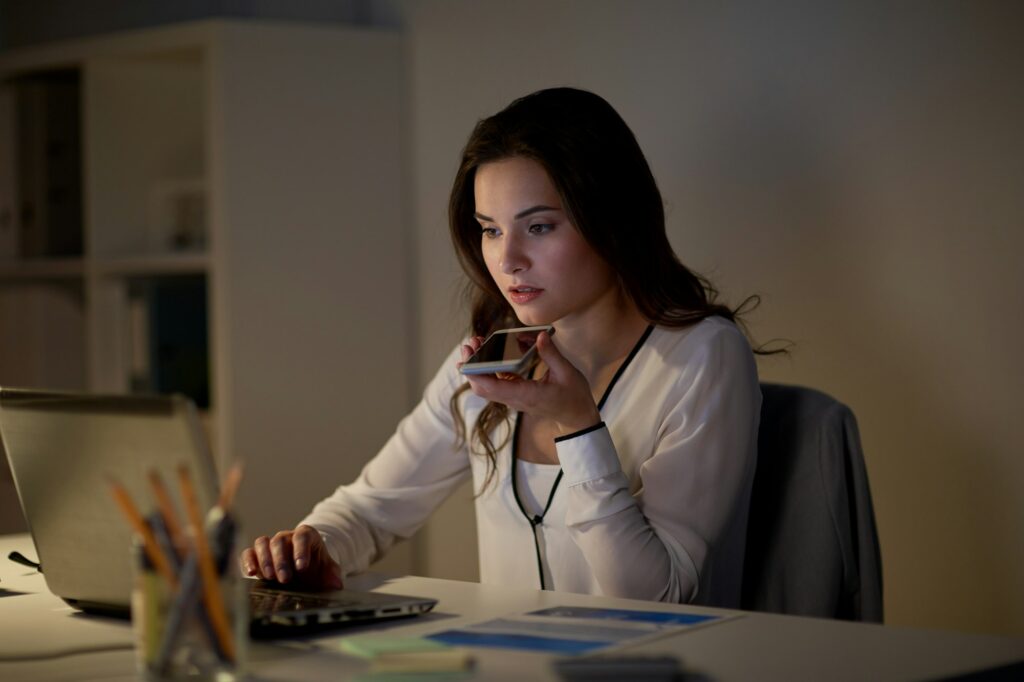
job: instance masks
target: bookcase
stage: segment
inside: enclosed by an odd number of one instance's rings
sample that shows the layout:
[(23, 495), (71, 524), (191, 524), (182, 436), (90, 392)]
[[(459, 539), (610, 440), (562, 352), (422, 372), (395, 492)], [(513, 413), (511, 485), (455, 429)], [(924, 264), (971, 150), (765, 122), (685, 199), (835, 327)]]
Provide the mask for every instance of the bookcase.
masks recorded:
[(200, 405), (218, 464), (242, 457), (247, 471), (238, 499), (247, 530), (259, 534), (293, 525), (316, 499), (353, 477), (380, 446), (411, 404), (410, 230), (406, 228), (403, 179), (403, 70), (401, 37), (389, 31), (236, 21), (202, 21), (0, 52), (0, 385), (107, 391), (183, 392)]

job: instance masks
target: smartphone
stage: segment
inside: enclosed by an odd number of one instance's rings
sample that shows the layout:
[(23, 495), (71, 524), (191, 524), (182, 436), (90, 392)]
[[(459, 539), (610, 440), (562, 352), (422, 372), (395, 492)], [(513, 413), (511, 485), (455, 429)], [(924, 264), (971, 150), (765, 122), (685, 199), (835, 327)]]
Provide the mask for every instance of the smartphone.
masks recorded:
[(511, 373), (523, 375), (531, 369), (537, 360), (536, 340), (540, 332), (544, 331), (551, 335), (555, 332), (554, 327), (549, 325), (504, 329), (491, 333), (478, 350), (460, 368), (461, 374), (472, 375), (476, 374)]

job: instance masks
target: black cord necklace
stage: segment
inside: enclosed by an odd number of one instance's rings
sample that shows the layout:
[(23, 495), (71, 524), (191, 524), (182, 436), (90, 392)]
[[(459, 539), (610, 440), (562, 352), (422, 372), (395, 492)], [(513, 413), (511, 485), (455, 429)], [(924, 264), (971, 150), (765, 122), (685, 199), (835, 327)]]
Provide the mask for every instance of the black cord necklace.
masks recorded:
[[(544, 576), (541, 552), (537, 528), (542, 525), (545, 516), (550, 508), (564, 472), (560, 469), (550, 491), (545, 506), (540, 514), (531, 515), (526, 509), (522, 502), (518, 493), (517, 478), (517, 457), (519, 433), (521, 422), (519, 413), (517, 413), (513, 432), (511, 458), (511, 470), (510, 475), (513, 496), (518, 507), (524, 517), (530, 525), (533, 537), (541, 591), (548, 589)], [(611, 380), (597, 406), (600, 413), (613, 388), (627, 367), (655, 328), (652, 324), (648, 326), (638, 341), (620, 366)]]
[(564, 472), (560, 469), (553, 484), (542, 512), (531, 516), (520, 499), (517, 486), (517, 458), (516, 453), (520, 424), (520, 415), (517, 414), (513, 442), (513, 461), (511, 475), (512, 490), (515, 501), (522, 514), (530, 524), (533, 537), (541, 590), (547, 589), (543, 571), (543, 566), (537, 528), (541, 525), (553, 501), (555, 493), (563, 476)]

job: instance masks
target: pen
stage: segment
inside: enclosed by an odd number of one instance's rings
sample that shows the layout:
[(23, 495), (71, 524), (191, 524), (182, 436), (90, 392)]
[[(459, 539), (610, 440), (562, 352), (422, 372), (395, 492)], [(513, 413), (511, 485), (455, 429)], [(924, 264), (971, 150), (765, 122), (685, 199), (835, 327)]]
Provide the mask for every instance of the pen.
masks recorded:
[[(199, 601), (201, 588), (197, 552), (186, 552), (179, 570), (180, 587), (167, 612), (165, 624), (155, 661), (154, 667), (159, 674), (167, 674), (173, 650), (180, 636), (186, 619), (194, 612), (218, 657), (222, 660), (228, 660), (226, 652), (221, 649), (220, 642), (208, 613), (200, 607)], [(230, 553), (231, 540), (234, 536), (234, 526), (229, 516), (221, 516), (219, 523), (211, 527), (208, 522), (208, 531), (212, 538), (212, 546), (218, 574), (223, 575), (227, 565), (223, 558)], [(157, 527), (161, 524), (157, 515)]]
[(228, 661), (235, 662), (235, 651), (226, 614), (218, 577), (207, 541), (201, 513), (187, 467), (183, 465), (178, 468), (179, 481), (183, 499), (191, 527), (203, 590), (203, 599), (220, 646)]
[[(155, 669), (162, 674), (166, 673), (170, 660), (172, 650), (179, 636), (185, 618), (194, 608), (198, 607), (198, 596), (199, 578), (196, 552), (188, 554), (181, 572), (181, 586), (168, 612), (166, 622), (155, 661)], [(219, 647), (219, 639), (205, 612), (200, 612), (198, 615), (219, 654), (223, 654)]]
[(161, 577), (154, 571), (154, 567), (147, 554), (143, 551), (137, 558), (136, 593), (133, 593), (132, 615), (137, 633), (137, 643), (143, 660), (150, 666), (153, 662), (164, 625), (162, 614), (164, 597), (168, 591)]
[(162, 517), (159, 513), (152, 513), (143, 519), (152, 532), (157, 545), (168, 559), (168, 562), (173, 572), (180, 582), (181, 578), (180, 569), (181, 571), (182, 561), (177, 552), (171, 540)]

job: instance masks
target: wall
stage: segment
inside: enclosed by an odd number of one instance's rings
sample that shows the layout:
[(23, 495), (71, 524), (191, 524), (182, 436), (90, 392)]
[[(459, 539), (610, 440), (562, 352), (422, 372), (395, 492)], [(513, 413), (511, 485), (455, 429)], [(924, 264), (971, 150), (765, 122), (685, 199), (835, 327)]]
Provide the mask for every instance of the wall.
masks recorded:
[[(797, 342), (791, 358), (761, 362), (761, 379), (817, 386), (849, 404), (859, 418), (881, 536), (888, 623), (1024, 635), (1024, 463), (1017, 421), (1024, 365), (1015, 347), (1024, 330), (1016, 311), (1024, 278), (1017, 262), (1024, 211), (1024, 43), (1018, 39), (1024, 7), (1009, 3), (934, 3), (839, 6), (810, 3), (545, 2), (489, 3), (464, 1), (407, 3), (418, 264), (421, 385), (465, 328), (457, 295), (459, 276), (446, 235), (446, 199), (459, 151), (475, 121), (531, 90), (563, 83), (595, 90), (611, 101), (636, 132), (664, 192), (672, 243), (686, 264), (712, 277), (733, 304), (755, 292), (765, 301), (749, 320), (757, 340), (786, 337)], [(421, 541), (422, 569), (433, 575), (472, 578), (476, 575), (470, 491), (464, 489), (443, 508)]]
[(144, 27), (211, 18), (252, 19), (395, 27), (401, 18), (395, 0), (229, 0), (91, 0), (87, 4), (77, 0), (0, 0), (0, 50), (32, 44)]
[[(0, 0), (0, 47), (209, 15), (329, 20), (392, 25), (405, 21), (408, 37), (414, 240), (419, 349), (417, 385), (424, 384), (465, 324), (456, 298), (459, 277), (446, 234), (444, 205), (459, 151), (474, 121), (533, 89), (562, 83), (591, 88), (608, 98), (630, 123), (645, 148), (665, 196), (672, 242), (686, 263), (712, 276), (732, 303), (755, 291), (764, 297), (763, 307), (748, 318), (758, 340), (784, 335), (798, 343), (792, 358), (761, 363), (762, 378), (816, 386), (848, 402), (859, 416), (881, 534), (889, 623), (1024, 634), (1024, 499), (1015, 489), (1024, 478), (1022, 435), (1013, 427), (1021, 407), (1022, 361), (1011, 345), (1024, 331), (1013, 314), (1024, 277), (1016, 263), (1024, 211), (1024, 83), (1020, 4), (991, 2), (829, 6), (812, 3), (543, 2), (481, 3), (468, 0), (369, 1), (336, 4), (191, 1), (172, 11), (162, 3), (104, 0), (83, 15), (77, 1), (45, 0), (28, 4)], [(467, 489), (440, 511), (418, 544), (421, 568), (437, 576), (476, 576), (473, 521)]]

